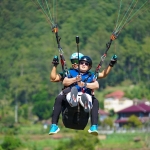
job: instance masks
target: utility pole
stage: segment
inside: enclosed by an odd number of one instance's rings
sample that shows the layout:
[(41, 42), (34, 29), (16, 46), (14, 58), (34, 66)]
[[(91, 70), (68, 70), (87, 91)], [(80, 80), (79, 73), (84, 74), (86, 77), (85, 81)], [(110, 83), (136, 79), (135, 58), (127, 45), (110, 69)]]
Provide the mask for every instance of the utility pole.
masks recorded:
[(17, 89), (16, 87), (15, 98), (15, 123), (18, 123), (18, 108), (17, 95)]

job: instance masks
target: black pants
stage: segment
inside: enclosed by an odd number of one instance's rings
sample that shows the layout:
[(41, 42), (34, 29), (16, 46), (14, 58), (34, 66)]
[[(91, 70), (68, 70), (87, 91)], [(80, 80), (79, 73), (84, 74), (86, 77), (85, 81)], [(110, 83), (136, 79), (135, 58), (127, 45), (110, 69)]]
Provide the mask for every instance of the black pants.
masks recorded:
[[(59, 117), (62, 109), (63, 102), (67, 101), (66, 100), (66, 95), (58, 95), (55, 100), (54, 107), (53, 106), (52, 120), (52, 124), (57, 124), (58, 122)], [(98, 117), (99, 103), (97, 99), (93, 96), (92, 97), (92, 102), (93, 106), (91, 110), (91, 125), (97, 125), (98, 123)]]
[(52, 120), (52, 124), (57, 124), (58, 122), (59, 117), (62, 109), (63, 101), (66, 101), (66, 95), (58, 95), (55, 100), (54, 107), (53, 106)]
[(98, 100), (93, 96), (92, 97), (92, 102), (93, 106), (91, 110), (91, 125), (98, 125), (98, 116), (99, 104)]

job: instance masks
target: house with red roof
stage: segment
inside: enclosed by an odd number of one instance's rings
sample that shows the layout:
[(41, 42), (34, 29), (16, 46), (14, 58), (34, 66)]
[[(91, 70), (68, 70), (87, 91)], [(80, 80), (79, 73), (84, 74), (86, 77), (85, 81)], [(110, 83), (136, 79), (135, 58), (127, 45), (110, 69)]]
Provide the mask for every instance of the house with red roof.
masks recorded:
[(129, 99), (124, 97), (124, 92), (120, 90), (116, 90), (118, 91), (115, 91), (106, 95), (104, 101), (104, 107), (105, 111), (114, 110), (114, 112), (116, 112), (123, 109), (133, 105), (133, 101)]
[(120, 99), (124, 96), (124, 92), (119, 90), (117, 91), (115, 91), (111, 93), (106, 95), (105, 97), (108, 98)]
[(118, 119), (114, 122), (116, 123), (121, 127), (128, 123), (128, 121), (129, 117), (133, 115), (137, 116), (139, 120), (143, 123), (148, 122), (146, 121), (150, 121), (150, 105), (148, 105), (144, 103), (138, 103), (140, 104), (135, 104), (127, 108), (121, 110), (115, 113), (119, 114), (118, 115)]

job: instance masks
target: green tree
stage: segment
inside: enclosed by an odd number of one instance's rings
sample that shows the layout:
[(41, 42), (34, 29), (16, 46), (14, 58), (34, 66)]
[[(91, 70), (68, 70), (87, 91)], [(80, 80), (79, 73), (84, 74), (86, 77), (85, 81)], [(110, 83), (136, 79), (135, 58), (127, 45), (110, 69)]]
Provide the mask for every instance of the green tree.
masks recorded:
[(30, 111), (28, 110), (29, 108), (28, 104), (23, 104), (19, 110), (19, 116), (21, 116), (25, 119), (28, 119), (29, 115), (28, 112)]
[(6, 116), (1, 119), (1, 123), (6, 127), (13, 127), (15, 122), (14, 116), (6, 115), (8, 116)]
[(149, 90), (150, 85), (149, 81), (145, 82), (147, 83), (141, 82), (137, 85), (132, 87), (132, 88), (127, 89), (125, 93), (125, 96), (132, 99), (136, 98), (141, 99), (150, 99)]
[(0, 150), (5, 150), (1, 147), (0, 145)]
[[(49, 79), (49, 74), (52, 67), (51, 62), (54, 55), (59, 55), (58, 47), (55, 35), (51, 31), (51, 25), (47, 22), (46, 17), (37, 7), (33, 2), (37, 2), (36, 0), (30, 1), (21, 0), (14, 2), (10, 0), (1, 0), (0, 7), (0, 63), (0, 100), (5, 100), (9, 102), (13, 108), (18, 101), (18, 105), (22, 105), (25, 103), (29, 103), (30, 105), (34, 105), (35, 101), (49, 100), (60, 92), (62, 86), (59, 84), (51, 83)], [(75, 37), (77, 34), (80, 38), (80, 51), (86, 55), (90, 55), (93, 61), (93, 65), (92, 70), (94, 71), (106, 49), (106, 44), (109, 40), (117, 21), (118, 11), (118, 2), (110, 0), (101, 1), (95, 0), (94, 1), (88, 0), (77, 0), (73, 2), (66, 0), (60, 0), (57, 4), (58, 7), (57, 12), (57, 21), (59, 29), (59, 35), (61, 39), (60, 43), (62, 47), (67, 64), (70, 65), (69, 57), (76, 49)], [(100, 80), (100, 88), (103, 89), (109, 86), (115, 86), (120, 84), (129, 80), (138, 87), (133, 90), (133, 93), (128, 93), (131, 97), (150, 99), (149, 86), (150, 73), (149, 69), (150, 59), (149, 60), (150, 52), (149, 36), (150, 30), (150, 16), (149, 9), (146, 11), (139, 11), (138, 15), (122, 29), (120, 34), (117, 39), (113, 41), (101, 69), (103, 69), (108, 66), (111, 57), (114, 53), (118, 55), (118, 59), (117, 63), (111, 71), (107, 78)], [(122, 7), (120, 11), (120, 19), (123, 18), (124, 12), (127, 12)], [(129, 3), (124, 0), (125, 6), (129, 9)], [(149, 7), (149, 2), (143, 7), (145, 10)], [(144, 2), (141, 1), (136, 5), (141, 6)], [(58, 71), (61, 71), (61, 65), (58, 66)], [(51, 5), (50, 4), (51, 10), (54, 10)], [(38, 96), (44, 98), (37, 99)], [(52, 5), (52, 1), (49, 1)]]
[(38, 116), (40, 120), (45, 119), (46, 119), (50, 118), (52, 114), (52, 110), (53, 106), (51, 102), (44, 101), (40, 101), (36, 103), (35, 103), (32, 111), (34, 115), (37, 115)]
[(113, 122), (112, 118), (108, 117), (105, 119), (104, 120), (101, 124), (103, 127), (109, 126), (111, 129), (113, 126)]
[(109, 116), (112, 117), (115, 115), (114, 109), (111, 109), (109, 112)]
[(138, 119), (139, 118), (134, 115), (133, 115), (129, 117), (128, 122), (128, 126), (131, 127), (141, 127), (142, 126), (142, 122)]
[(12, 136), (5, 136), (3, 143), (1, 145), (3, 149), (8, 150), (16, 150), (16, 148), (18, 148), (22, 146), (22, 142), (20, 141), (21, 140)]

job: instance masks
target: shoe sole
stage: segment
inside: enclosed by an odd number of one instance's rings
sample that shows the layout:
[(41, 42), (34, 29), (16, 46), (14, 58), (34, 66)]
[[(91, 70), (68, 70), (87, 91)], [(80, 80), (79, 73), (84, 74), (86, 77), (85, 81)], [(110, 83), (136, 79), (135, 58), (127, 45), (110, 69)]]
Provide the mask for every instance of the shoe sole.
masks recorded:
[(98, 136), (98, 132), (96, 131), (94, 131), (88, 130), (89, 133), (93, 135)]
[(59, 128), (54, 132), (49, 132), (49, 135), (52, 135), (57, 133), (61, 130)]
[(87, 96), (84, 94), (81, 95), (81, 100), (84, 105), (84, 110), (85, 112), (89, 112), (88, 101)]
[(78, 91), (76, 87), (72, 87), (71, 92), (71, 101), (70, 102), (72, 106), (73, 107), (77, 106), (78, 103), (77, 100)]

